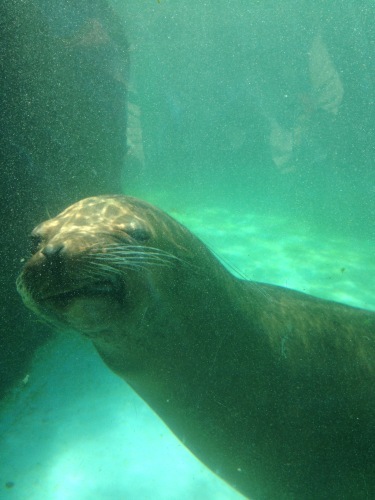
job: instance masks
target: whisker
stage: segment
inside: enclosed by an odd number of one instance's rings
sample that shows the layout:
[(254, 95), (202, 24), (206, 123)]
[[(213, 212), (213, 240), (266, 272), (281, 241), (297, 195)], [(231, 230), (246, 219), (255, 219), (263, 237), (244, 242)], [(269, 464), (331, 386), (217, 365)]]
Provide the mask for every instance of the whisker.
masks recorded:
[[(108, 245), (103, 248), (97, 247), (101, 250), (100, 255), (105, 256), (107, 255), (106, 251), (108, 251), (110, 256), (116, 255), (125, 258), (129, 258), (133, 256), (137, 258), (141, 256), (154, 257), (165, 258), (173, 260), (183, 261), (174, 255), (154, 247), (127, 245), (126, 246), (113, 244), (114, 245)], [(93, 251), (86, 255), (99, 255), (94, 251)]]
[(169, 267), (173, 265), (173, 262), (180, 262), (186, 264), (180, 259), (174, 255), (159, 249), (151, 247), (128, 245), (127, 246), (114, 244), (103, 247), (97, 246), (92, 248), (90, 252), (86, 253), (83, 257), (85, 260), (90, 262), (91, 266), (97, 266), (101, 272), (114, 273), (119, 273), (125, 269), (132, 270), (142, 270), (150, 266)]
[(114, 257), (110, 256), (106, 257), (103, 256), (93, 257), (92, 261), (100, 263), (101, 262), (108, 262), (122, 266), (127, 264), (131, 266), (138, 267), (144, 267), (145, 264), (163, 265), (166, 266), (171, 265), (171, 262), (166, 261), (165, 259), (155, 257), (147, 258), (149, 257), (144, 258), (143, 256), (137, 256), (139, 257), (134, 256), (129, 259), (128, 256), (120, 257)]
[(105, 246), (98, 244), (92, 246), (89, 251), (82, 255), (83, 266), (82, 269), (93, 280), (98, 280), (103, 279), (112, 281), (117, 277), (123, 277), (124, 271), (136, 272), (140, 272), (151, 267), (167, 268), (179, 264), (186, 267), (195, 272), (204, 274), (204, 270), (200, 269), (192, 264), (183, 260), (176, 256), (163, 250), (153, 247), (138, 245), (110, 244)]

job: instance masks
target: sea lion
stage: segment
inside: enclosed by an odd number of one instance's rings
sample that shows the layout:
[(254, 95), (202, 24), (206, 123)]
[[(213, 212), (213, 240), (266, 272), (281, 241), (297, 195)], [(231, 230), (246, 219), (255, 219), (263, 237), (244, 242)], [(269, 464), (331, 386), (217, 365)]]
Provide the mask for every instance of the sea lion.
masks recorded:
[(37, 226), (32, 233), (33, 253), (21, 272), (17, 285), (25, 304), (53, 325), (77, 330), (90, 339), (107, 365), (127, 382), (154, 410), (187, 447), (206, 465), (245, 495), (257, 499), (375, 498), (375, 400), (374, 395), (375, 313), (316, 298), (280, 287), (241, 280), (230, 274), (202, 242), (183, 226), (162, 211), (143, 201), (127, 196), (98, 196), (79, 201), (54, 218)]

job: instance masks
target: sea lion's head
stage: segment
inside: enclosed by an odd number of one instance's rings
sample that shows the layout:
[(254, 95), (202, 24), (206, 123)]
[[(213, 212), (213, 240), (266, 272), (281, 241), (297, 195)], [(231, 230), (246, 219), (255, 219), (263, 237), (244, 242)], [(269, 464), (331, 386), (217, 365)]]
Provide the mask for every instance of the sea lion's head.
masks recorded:
[(178, 270), (186, 267), (191, 256), (191, 248), (185, 248), (184, 243), (187, 233), (190, 239), (194, 238), (189, 231), (162, 211), (143, 201), (128, 196), (99, 196), (85, 199), (74, 204), (57, 216), (38, 225), (31, 233), (32, 253), (17, 281), (17, 287), (26, 305), (44, 319), (56, 326), (73, 328), (92, 338), (114, 329), (117, 323), (128, 323), (133, 332), (143, 318), (166, 299), (163, 294), (173, 294), (173, 287), (179, 287)]

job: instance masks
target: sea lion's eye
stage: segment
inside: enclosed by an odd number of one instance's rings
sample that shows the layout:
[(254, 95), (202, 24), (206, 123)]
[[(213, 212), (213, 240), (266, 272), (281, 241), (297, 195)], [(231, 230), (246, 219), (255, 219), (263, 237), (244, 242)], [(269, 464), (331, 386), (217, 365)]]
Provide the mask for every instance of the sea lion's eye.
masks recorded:
[(139, 242), (143, 242), (147, 241), (150, 237), (150, 236), (149, 232), (145, 229), (141, 227), (137, 226), (133, 227), (132, 226), (128, 226), (125, 230), (128, 236), (129, 236), (133, 239)]
[(39, 250), (42, 240), (41, 236), (36, 234), (32, 234), (30, 238), (31, 243), (30, 244), (30, 249), (32, 254), (34, 254)]
[(151, 236), (147, 228), (143, 227), (140, 223), (133, 221), (129, 223), (124, 223), (118, 226), (113, 227), (113, 237), (119, 241), (129, 243), (129, 239), (139, 243), (143, 243), (149, 240)]

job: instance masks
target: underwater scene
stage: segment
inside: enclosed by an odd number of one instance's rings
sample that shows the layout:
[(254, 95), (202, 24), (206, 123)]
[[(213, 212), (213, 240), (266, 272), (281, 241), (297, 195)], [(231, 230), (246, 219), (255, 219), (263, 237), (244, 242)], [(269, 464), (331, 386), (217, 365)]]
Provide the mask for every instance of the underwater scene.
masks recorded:
[(375, 6), (373, 1), (221, 0), (215, 2), (172, 0), (13, 0), (0, 7), (2, 23), (1, 187), (4, 236), (0, 257), (2, 291), (0, 303), (0, 498), (15, 500), (102, 500), (367, 499), (375, 498), (375, 132)]

